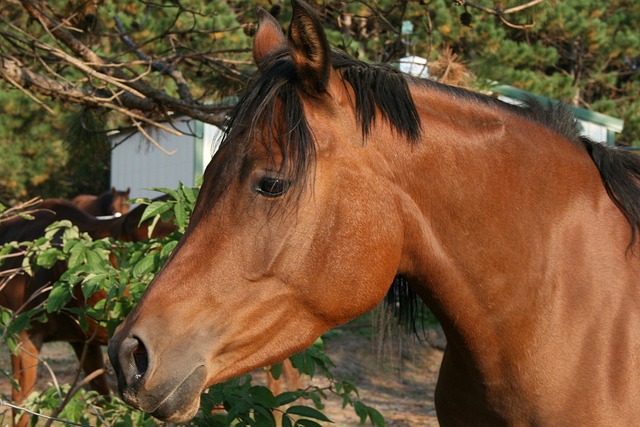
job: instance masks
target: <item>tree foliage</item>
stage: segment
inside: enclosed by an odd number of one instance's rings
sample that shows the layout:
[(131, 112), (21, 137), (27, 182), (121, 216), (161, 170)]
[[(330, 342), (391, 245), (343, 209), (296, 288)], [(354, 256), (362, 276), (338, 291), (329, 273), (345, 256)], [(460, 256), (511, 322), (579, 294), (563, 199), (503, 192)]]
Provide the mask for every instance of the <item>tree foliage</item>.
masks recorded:
[(563, 100), (573, 105), (624, 119), (626, 128), (616, 141), (623, 145), (640, 145), (640, 34), (634, 27), (640, 16), (640, 3), (623, 0), (596, 1), (592, 0), (568, 0), (547, 3), (528, 11), (535, 25), (525, 30), (515, 29), (505, 25), (496, 25), (495, 19), (490, 15), (475, 14), (470, 28), (459, 28), (460, 32), (447, 42), (468, 58), (470, 67), (479, 78), (512, 85), (551, 98)]
[[(91, 171), (108, 169), (108, 160), (92, 151), (93, 168), (86, 155), (77, 163), (73, 157), (84, 146), (92, 147), (100, 132), (126, 127), (160, 126), (175, 133), (165, 122), (180, 114), (213, 124), (221, 124), (229, 104), (219, 105), (220, 100), (238, 93), (254, 70), (250, 53), (251, 39), (256, 26), (255, 6), (268, 8), (286, 28), (292, 10), (285, 0), (269, 0), (202, 2), (191, 0), (172, 1), (102, 0), (54, 0), (50, 1), (18, 0), (0, 3), (0, 76), (6, 91), (2, 94), (3, 118), (0, 143), (7, 153), (1, 163), (0, 201), (9, 202), (38, 192), (44, 196), (69, 195), (75, 191), (104, 191), (106, 178), (91, 179)], [(634, 25), (640, 20), (640, 4), (627, 0), (510, 0), (499, 2), (491, 0), (337, 0), (327, 1), (311, 0), (324, 20), (331, 45), (367, 61), (392, 62), (410, 53), (428, 58), (432, 75), (445, 82), (482, 89), (490, 82), (513, 85), (532, 92), (624, 119), (626, 128), (618, 140), (623, 145), (640, 145), (639, 37)], [(68, 138), (66, 129), (85, 130), (81, 138)], [(79, 166), (77, 173), (59, 173), (66, 165)], [(410, 32), (402, 31), (405, 21), (412, 23)]]

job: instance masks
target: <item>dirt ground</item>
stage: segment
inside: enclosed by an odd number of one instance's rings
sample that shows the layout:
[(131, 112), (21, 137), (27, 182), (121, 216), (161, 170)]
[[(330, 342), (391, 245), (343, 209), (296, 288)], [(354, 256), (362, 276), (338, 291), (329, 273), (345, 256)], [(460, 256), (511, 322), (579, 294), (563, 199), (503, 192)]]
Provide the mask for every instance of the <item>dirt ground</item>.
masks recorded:
[[(352, 382), (358, 387), (361, 400), (366, 404), (379, 410), (385, 418), (388, 426), (405, 427), (429, 427), (438, 425), (433, 404), (433, 394), (442, 355), (442, 351), (425, 344), (417, 343), (415, 339), (411, 338), (381, 340), (379, 336), (371, 333), (371, 328), (361, 324), (344, 325), (328, 333), (324, 339), (325, 352), (337, 366), (335, 373), (344, 379)], [(56, 374), (60, 383), (76, 374), (77, 364), (72, 351), (66, 343), (51, 343), (45, 345), (42, 356)], [(360, 426), (359, 419), (352, 408), (341, 409), (341, 399), (333, 398), (328, 401), (326, 408), (322, 411), (335, 423), (330, 425), (340, 427)], [(8, 350), (3, 345), (0, 349), (0, 367), (7, 370), (10, 366)], [(0, 377), (0, 395), (4, 397), (10, 396), (10, 385), (7, 379)], [(52, 379), (42, 367), (38, 387), (44, 387)], [(433, 341), (442, 347), (443, 341), (437, 331), (431, 331)], [(3, 407), (0, 407), (0, 426), (6, 425), (9, 420), (2, 415)], [(312, 382), (320, 386), (325, 380), (317, 376)], [(260, 372), (256, 376), (259, 382)], [(309, 380), (303, 378), (303, 384)]]
[[(383, 415), (388, 426), (403, 427), (427, 427), (438, 426), (433, 399), (438, 370), (442, 357), (442, 351), (425, 344), (417, 343), (413, 337), (404, 337), (403, 341), (393, 340), (378, 341), (377, 337), (362, 336), (339, 328), (334, 335), (330, 334), (324, 341), (325, 351), (337, 366), (336, 371), (342, 378), (351, 381), (358, 387), (361, 400), (365, 403), (378, 409)], [(324, 412), (339, 427), (353, 427), (361, 425), (354, 411), (350, 408), (342, 409), (341, 402), (336, 399), (329, 402)], [(438, 336), (432, 339), (442, 347), (442, 339)]]

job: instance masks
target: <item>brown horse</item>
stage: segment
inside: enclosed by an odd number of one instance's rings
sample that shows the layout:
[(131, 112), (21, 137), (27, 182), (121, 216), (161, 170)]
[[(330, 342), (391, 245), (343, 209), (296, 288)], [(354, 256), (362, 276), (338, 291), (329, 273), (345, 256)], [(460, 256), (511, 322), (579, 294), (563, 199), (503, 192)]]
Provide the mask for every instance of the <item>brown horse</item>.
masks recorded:
[[(86, 333), (79, 325), (77, 319), (67, 314), (50, 313), (46, 322), (34, 322), (29, 329), (20, 334), (19, 354), (11, 356), (13, 374), (21, 389), (12, 389), (12, 401), (18, 405), (32, 392), (36, 382), (38, 361), (38, 356), (43, 343), (54, 341), (65, 341), (70, 343), (79, 359), (83, 361), (82, 368), (87, 376), (104, 369), (103, 355), (100, 346), (107, 344), (108, 336), (107, 329), (89, 321), (89, 329)], [(109, 237), (124, 241), (140, 241), (148, 238), (148, 221), (139, 226), (140, 221), (145, 205), (139, 206), (123, 216), (107, 220), (99, 220), (83, 211), (67, 201), (59, 199), (49, 199), (39, 205), (33, 220), (26, 220), (16, 216), (0, 225), (0, 245), (13, 241), (31, 241), (43, 236), (47, 227), (56, 221), (68, 220), (95, 239)], [(64, 263), (58, 262), (51, 269), (37, 268), (33, 277), (19, 273), (0, 286), (0, 305), (15, 312), (27, 310), (36, 306), (46, 300), (49, 292), (44, 289), (58, 280), (67, 268)], [(106, 376), (101, 373), (90, 382), (90, 386), (104, 396), (109, 393)], [(80, 291), (71, 305), (94, 304), (107, 296), (104, 292), (98, 291), (85, 302)], [(173, 224), (160, 221), (155, 227), (153, 237), (162, 237), (176, 230)], [(7, 261), (0, 268), (4, 271), (21, 266), (22, 258), (15, 258)], [(25, 417), (21, 423), (27, 422)]]
[(634, 155), (581, 138), (571, 112), (561, 105), (517, 107), (461, 89), (407, 77), (391, 69), (362, 63), (330, 50), (320, 21), (308, 6), (296, 0), (287, 39), (276, 21), (262, 10), (253, 50), (260, 71), (231, 115), (226, 139), (207, 169), (191, 222), (178, 247), (110, 342), (109, 355), (118, 375), (120, 393), (127, 402), (164, 420), (183, 421), (197, 413), (200, 394), (205, 387), (281, 359), (310, 345), (320, 334), (377, 306), (396, 277), (403, 277), (439, 319), (448, 339), (435, 396), (439, 421), (443, 425), (636, 425), (640, 418), (640, 261), (636, 254), (640, 206), (640, 163)]
[(129, 210), (129, 206), (128, 201), (130, 193), (130, 187), (125, 191), (120, 191), (112, 187), (110, 191), (107, 191), (97, 196), (96, 195), (82, 194), (73, 198), (71, 202), (76, 206), (88, 213), (94, 216), (109, 216), (113, 215), (117, 216), (126, 214)]

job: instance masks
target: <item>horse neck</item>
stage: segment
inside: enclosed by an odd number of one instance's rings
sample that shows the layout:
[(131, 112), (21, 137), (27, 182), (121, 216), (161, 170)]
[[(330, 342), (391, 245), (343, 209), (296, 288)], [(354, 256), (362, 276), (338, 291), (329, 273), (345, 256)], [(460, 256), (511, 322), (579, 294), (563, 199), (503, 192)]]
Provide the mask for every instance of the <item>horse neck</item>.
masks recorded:
[(552, 301), (557, 295), (558, 276), (577, 278), (581, 273), (558, 261), (560, 254), (584, 251), (582, 247), (596, 242), (601, 237), (593, 234), (591, 227), (607, 227), (616, 237), (616, 250), (624, 252), (628, 239), (628, 227), (610, 202), (601, 184), (598, 172), (584, 149), (541, 125), (497, 107), (492, 108), (472, 100), (458, 99), (437, 91), (417, 89), (415, 95), (422, 121), (423, 135), (418, 145), (401, 147), (396, 174), (401, 184), (397, 195), (405, 222), (405, 240), (399, 273), (412, 278), (416, 290), (440, 320), (450, 341), (477, 358), (492, 357), (486, 353), (524, 339), (534, 339), (535, 331), (526, 329), (542, 322), (530, 322), (531, 317), (542, 316), (557, 305)]
[(98, 197), (96, 201), (97, 205), (97, 208), (100, 213), (98, 216), (103, 215), (112, 215), (114, 212), (114, 203), (115, 195), (110, 191), (108, 191), (103, 193)]

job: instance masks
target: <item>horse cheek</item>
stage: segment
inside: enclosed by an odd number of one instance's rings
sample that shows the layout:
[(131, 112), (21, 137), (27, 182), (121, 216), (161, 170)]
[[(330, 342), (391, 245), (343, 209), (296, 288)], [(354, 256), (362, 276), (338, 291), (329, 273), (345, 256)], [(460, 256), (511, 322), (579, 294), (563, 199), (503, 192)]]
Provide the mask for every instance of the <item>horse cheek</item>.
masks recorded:
[(325, 314), (333, 325), (344, 323), (374, 308), (384, 297), (396, 274), (400, 258), (398, 222), (393, 212), (383, 216), (378, 214), (379, 207), (372, 204), (365, 200), (359, 200), (356, 192), (347, 192), (329, 209), (316, 215), (318, 223), (308, 250), (308, 262), (314, 262), (314, 276), (308, 278), (307, 288), (313, 289), (311, 304), (317, 307), (319, 300), (323, 302)]

